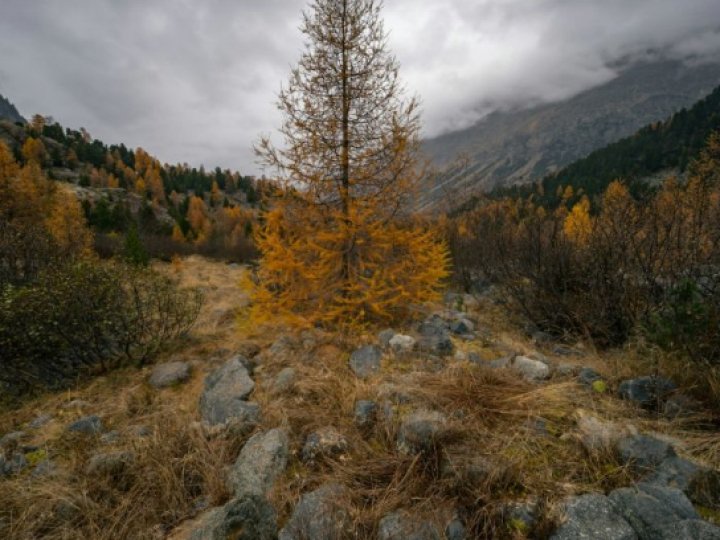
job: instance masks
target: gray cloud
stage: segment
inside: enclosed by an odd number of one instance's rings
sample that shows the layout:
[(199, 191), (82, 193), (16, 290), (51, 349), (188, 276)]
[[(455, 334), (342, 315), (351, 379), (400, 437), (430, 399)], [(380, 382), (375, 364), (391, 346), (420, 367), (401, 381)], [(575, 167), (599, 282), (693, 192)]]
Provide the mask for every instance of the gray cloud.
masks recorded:
[[(26, 116), (36, 112), (51, 114), (66, 126), (84, 127), (102, 140), (144, 147), (166, 161), (229, 167), (245, 171), (256, 171), (250, 147), (260, 134), (272, 132), (281, 122), (274, 105), (275, 96), (301, 51), (302, 41), (298, 27), (305, 0), (203, 0), (3, 0), (0, 21), (0, 92), (10, 98)], [(663, 56), (701, 61), (720, 58), (720, 4), (715, 0), (386, 0), (385, 16), (392, 49), (400, 60), (407, 87), (423, 99), (426, 135), (466, 126), (493, 110), (519, 107), (561, 99), (614, 78), (619, 60)]]

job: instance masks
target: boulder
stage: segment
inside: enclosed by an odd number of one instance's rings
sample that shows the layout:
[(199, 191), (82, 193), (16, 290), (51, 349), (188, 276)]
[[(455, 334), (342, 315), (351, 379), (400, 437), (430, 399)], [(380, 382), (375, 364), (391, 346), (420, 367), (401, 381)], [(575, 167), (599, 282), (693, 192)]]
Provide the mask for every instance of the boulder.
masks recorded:
[(452, 354), (454, 350), (454, 346), (449, 336), (448, 325), (443, 318), (436, 314), (428, 318), (420, 325), (419, 330), (421, 337), (417, 342), (416, 346), (419, 351), (440, 356), (448, 356)]
[(276, 428), (268, 431), (255, 434), (246, 442), (230, 472), (229, 483), (236, 497), (243, 497), (249, 495), (265, 496), (273, 484), (275, 480), (286, 468), (288, 459), (288, 436), (284, 430)]
[(374, 345), (368, 345), (358, 349), (351, 354), (349, 362), (350, 367), (357, 377), (364, 379), (376, 374), (380, 369), (380, 363), (382, 355), (381, 349)]
[(433, 523), (422, 519), (403, 510), (394, 512), (383, 517), (378, 524), (378, 540), (440, 540), (443, 538)]
[(619, 456), (622, 462), (640, 470), (645, 470), (654, 468), (659, 465), (667, 458), (674, 457), (676, 454), (673, 448), (669, 443), (647, 435), (639, 434), (621, 438), (617, 444), (617, 448)]
[(328, 457), (335, 457), (345, 453), (348, 448), (348, 443), (346, 438), (332, 426), (325, 426), (315, 431), (308, 436), (302, 450), (302, 459), (305, 461), (311, 461), (321, 456)]
[(9, 457), (6, 457), (0, 454), (0, 478), (11, 476), (19, 473), (28, 467), (28, 462), (24, 455), (19, 453), (16, 453)]
[(665, 459), (652, 471), (642, 479), (644, 482), (657, 484), (662, 486), (673, 487), (681, 490), (687, 494), (687, 492), (693, 478), (701, 472), (701, 467), (694, 463), (678, 456), (673, 456)]
[(658, 404), (663, 402), (676, 388), (675, 384), (670, 380), (655, 376), (646, 376), (627, 380), (620, 383), (618, 393), (621, 398), (635, 402), (645, 408), (655, 408)]
[(374, 401), (368, 400), (358, 400), (355, 405), (354, 414), (355, 424), (361, 428), (367, 428), (372, 426), (376, 422), (377, 409), (377, 405)]
[(570, 498), (563, 505), (563, 511), (565, 520), (550, 537), (553, 540), (637, 540), (638, 536), (625, 519), (617, 513), (614, 507), (608, 498), (599, 494), (587, 494)]
[(278, 395), (289, 391), (293, 387), (297, 377), (296, 370), (290, 367), (286, 367), (279, 372), (273, 381), (271, 387), (271, 394)]
[(443, 336), (448, 334), (448, 324), (439, 314), (433, 314), (420, 324), (418, 330), (421, 336), (427, 337), (430, 336)]
[(44, 426), (54, 418), (48, 414), (40, 414), (28, 424), (28, 429), (37, 429)]
[(149, 381), (150, 385), (156, 388), (164, 388), (178, 385), (184, 383), (189, 379), (191, 370), (190, 365), (185, 362), (170, 362), (157, 365), (153, 368)]
[(654, 540), (662, 536), (664, 530), (675, 523), (682, 520), (700, 518), (691, 503), (681, 491), (673, 488), (640, 484), (636, 487), (615, 489), (608, 497), (614, 507), (616, 512), (624, 518), (636, 532), (640, 540)]
[(448, 540), (467, 540), (468, 538), (465, 526), (461, 519), (456, 516), (446, 525), (445, 532), (445, 538)]
[(475, 326), (473, 322), (466, 318), (460, 318), (450, 324), (450, 331), (457, 335), (465, 335), (474, 332)]
[(585, 386), (590, 387), (597, 381), (602, 379), (601, 375), (591, 368), (587, 367), (582, 367), (579, 372), (577, 379), (579, 383)]
[(392, 338), (396, 335), (395, 331), (392, 329), (385, 329), (379, 333), (377, 337), (379, 345), (383, 348), (386, 348), (390, 346), (390, 342)]
[(97, 415), (90, 415), (76, 420), (66, 427), (66, 431), (73, 433), (79, 433), (85, 435), (99, 435), (104, 429), (102, 421)]
[(256, 422), (259, 415), (259, 405), (248, 403), (246, 399), (254, 389), (254, 383), (250, 377), (247, 369), (241, 362), (239, 357), (233, 357), (221, 367), (206, 377), (205, 384), (200, 400), (200, 412), (203, 420), (211, 425), (226, 424), (231, 421), (250, 422)]
[(702, 520), (693, 519), (691, 520), (684, 520), (673, 523), (664, 528), (657, 540), (720, 540), (720, 527)]
[(537, 505), (531, 502), (513, 502), (506, 504), (503, 510), (504, 520), (510, 530), (517, 532), (526, 536), (535, 526), (537, 522)]
[(438, 439), (442, 437), (447, 431), (447, 420), (444, 414), (437, 411), (423, 410), (419, 410), (409, 414), (402, 422), (399, 429), (397, 439), (397, 445), (399, 450), (404, 453), (411, 454), (422, 452), (432, 449)]
[(233, 499), (224, 506), (210, 511), (201, 519), (199, 524), (190, 534), (190, 540), (226, 540), (231, 538), (235, 540), (277, 540), (277, 515), (271, 504), (263, 497), (255, 495), (250, 495), (245, 497)]
[(579, 409), (576, 413), (579, 437), (582, 444), (588, 452), (593, 452), (613, 449), (620, 438), (628, 436), (627, 430), (612, 422), (603, 420), (587, 413)]
[(347, 494), (345, 488), (338, 484), (325, 484), (317, 489), (302, 496), (285, 526), (279, 533), (278, 540), (338, 540), (349, 536), (351, 525), (350, 515), (342, 503)]
[(538, 381), (546, 379), (550, 376), (550, 369), (547, 364), (539, 360), (535, 360), (525, 356), (516, 356), (513, 360), (511, 365), (513, 369), (521, 373), (524, 378), (529, 381)]
[(412, 351), (416, 344), (416, 340), (412, 336), (400, 334), (395, 334), (389, 341), (389, 345), (393, 352), (398, 353), (404, 353)]

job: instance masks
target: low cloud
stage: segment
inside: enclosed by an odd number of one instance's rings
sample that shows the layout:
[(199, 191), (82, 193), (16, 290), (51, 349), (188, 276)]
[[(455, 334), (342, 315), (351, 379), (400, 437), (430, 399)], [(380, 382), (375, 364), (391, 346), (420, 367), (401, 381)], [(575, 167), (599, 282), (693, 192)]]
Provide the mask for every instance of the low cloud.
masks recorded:
[[(260, 134), (272, 133), (281, 122), (273, 100), (303, 48), (298, 27), (304, 0), (265, 0), (261, 2), (170, 0), (35, 0), (4, 0), (0, 22), (0, 92), (14, 102), (26, 116), (39, 112), (52, 115), (67, 127), (84, 127), (104, 141), (144, 147), (165, 161), (227, 167), (257, 173), (251, 147)], [(422, 98), (426, 136), (470, 125), (489, 112), (563, 99), (616, 77), (620, 61), (665, 57), (699, 62), (720, 58), (720, 6), (716, 0), (595, 0), (385, 0), (385, 17), (392, 50), (398, 56), (408, 89)]]

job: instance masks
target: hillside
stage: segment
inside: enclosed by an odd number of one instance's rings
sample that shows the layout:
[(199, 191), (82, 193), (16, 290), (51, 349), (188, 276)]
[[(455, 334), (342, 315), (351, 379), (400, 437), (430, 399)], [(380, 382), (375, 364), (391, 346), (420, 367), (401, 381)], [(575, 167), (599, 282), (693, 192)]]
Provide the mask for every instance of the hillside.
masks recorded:
[(0, 119), (4, 119), (13, 122), (20, 122), (25, 123), (25, 119), (21, 116), (17, 109), (8, 99), (1, 95), (0, 96)]
[(0, 141), (10, 149), (19, 165), (38, 164), (48, 177), (76, 195), (82, 202), (88, 222), (99, 235), (101, 251), (117, 249), (116, 241), (105, 241), (104, 235), (127, 232), (135, 224), (146, 241), (160, 250), (153, 254), (167, 257), (169, 253), (196, 251), (244, 260), (251, 249), (250, 233), (261, 201), (272, 186), (268, 183), (233, 171), (217, 168), (207, 171), (202, 167), (192, 167), (187, 164), (164, 164), (142, 148), (131, 149), (122, 144), (107, 144), (93, 137), (83, 128), (77, 130), (66, 128), (48, 118), (36, 114), (30, 122), (0, 119)]
[(496, 196), (526, 197), (534, 193), (537, 201), (549, 207), (555, 207), (562, 199), (558, 188), (572, 187), (576, 197), (583, 194), (593, 197), (603, 192), (613, 180), (622, 179), (638, 193), (649, 187), (644, 180), (661, 179), (672, 174), (684, 174), (693, 159), (697, 157), (711, 133), (720, 129), (720, 86), (708, 96), (687, 109), (683, 109), (663, 122), (655, 122), (644, 127), (636, 133), (600, 149), (560, 170), (543, 178), (538, 185), (528, 185), (497, 189), (492, 194)]
[[(429, 182), (423, 197), (423, 204), (428, 205), (450, 193), (470, 193), (489, 190), (494, 187), (534, 181), (594, 151), (631, 134), (649, 123), (664, 119), (684, 107), (688, 107), (711, 92), (720, 82), (720, 63), (689, 66), (677, 61), (664, 61), (629, 66), (622, 70), (616, 79), (562, 102), (547, 104), (525, 110), (494, 113), (468, 129), (443, 135), (425, 142), (424, 149), (436, 167), (450, 167)], [(455, 168), (452, 161), (462, 154), (464, 162)]]

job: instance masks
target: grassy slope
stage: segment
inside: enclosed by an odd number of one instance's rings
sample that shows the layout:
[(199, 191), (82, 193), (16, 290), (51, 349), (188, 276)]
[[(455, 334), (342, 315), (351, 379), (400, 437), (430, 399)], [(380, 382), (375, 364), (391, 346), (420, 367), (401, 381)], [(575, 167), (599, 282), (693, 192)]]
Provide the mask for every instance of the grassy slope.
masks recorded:
[[(609, 395), (593, 394), (568, 379), (555, 379), (541, 387), (525, 382), (508, 372), (476, 368), (462, 361), (439, 373), (417, 371), (417, 358), (384, 358), (380, 376), (365, 382), (352, 376), (347, 366), (348, 353), (360, 343), (375, 339), (371, 336), (348, 336), (313, 333), (278, 355), (260, 354), (265, 359), (254, 376), (257, 384), (253, 399), (263, 404), (263, 428), (285, 426), (291, 434), (293, 458), (271, 495), (282, 525), (302, 493), (331, 478), (352, 487), (351, 513), (362, 537), (374, 538), (377, 521), (388, 511), (407, 506), (442, 523), (458, 506), (470, 509), (465, 517), (479, 535), (521, 537), (501, 524), (502, 505), (505, 501), (535, 499), (545, 502), (550, 517), (557, 501), (567, 494), (626, 485), (633, 480), (631, 472), (619, 466), (610, 452), (589, 456), (578, 442), (575, 424), (578, 408), (599, 417), (632, 424), (642, 431), (655, 431), (681, 441), (682, 451), (717, 467), (720, 463), (720, 436), (706, 433), (691, 422), (670, 422), (650, 417)], [(227, 497), (224, 467), (232, 463), (246, 438), (217, 436), (200, 427), (196, 408), (205, 374), (252, 341), (264, 349), (280, 332), (238, 335), (233, 312), (245, 302), (238, 285), (243, 270), (193, 257), (175, 265), (162, 265), (185, 284), (204, 287), (208, 300), (190, 337), (163, 359), (187, 359), (196, 365), (190, 383), (157, 392), (145, 383), (149, 371), (123, 370), (73, 390), (36, 399), (20, 409), (0, 414), (0, 434), (20, 428), (42, 411), (54, 415), (56, 420), (38, 431), (36, 442), (61, 467), (58, 476), (34, 481), (27, 473), (10, 480), (0, 480), (0, 532), (11, 538), (145, 538), (184, 538), (200, 505), (220, 505)], [(352, 422), (355, 399), (376, 399), (388, 390), (393, 385), (411, 398), (413, 405), (401, 404), (393, 407), (396, 418), (420, 406), (442, 410), (452, 420), (441, 451), (421, 459), (399, 455), (395, 448), (396, 422), (380, 423), (369, 433), (361, 433)], [(511, 351), (531, 353), (535, 348), (500, 306), (482, 303), (477, 316), (493, 337), (467, 345), (489, 360)], [(306, 466), (297, 458), (306, 434), (324, 425), (334, 425), (349, 439), (351, 451), (345, 458)], [(83, 414), (100, 414), (108, 428), (120, 431), (121, 439), (115, 446), (102, 445), (99, 439), (83, 440), (67, 436), (62, 429), (67, 422)], [(89, 455), (114, 449), (135, 451), (136, 460), (122, 475), (91, 477), (84, 472)], [(494, 463), (494, 473), (482, 479), (440, 477), (439, 464), (447, 455), (461, 461), (479, 455)], [(623, 351), (600, 355), (587, 351), (585, 358), (570, 360), (594, 367), (608, 376), (611, 387), (635, 365)], [(290, 364), (300, 375), (293, 391), (274, 397), (267, 391), (274, 375)], [(141, 439), (126, 434), (137, 424), (153, 428), (153, 436)], [(541, 418), (547, 422), (549, 437), (532, 428), (532, 422)], [(87, 407), (64, 409), (63, 405), (77, 398), (88, 402)]]

